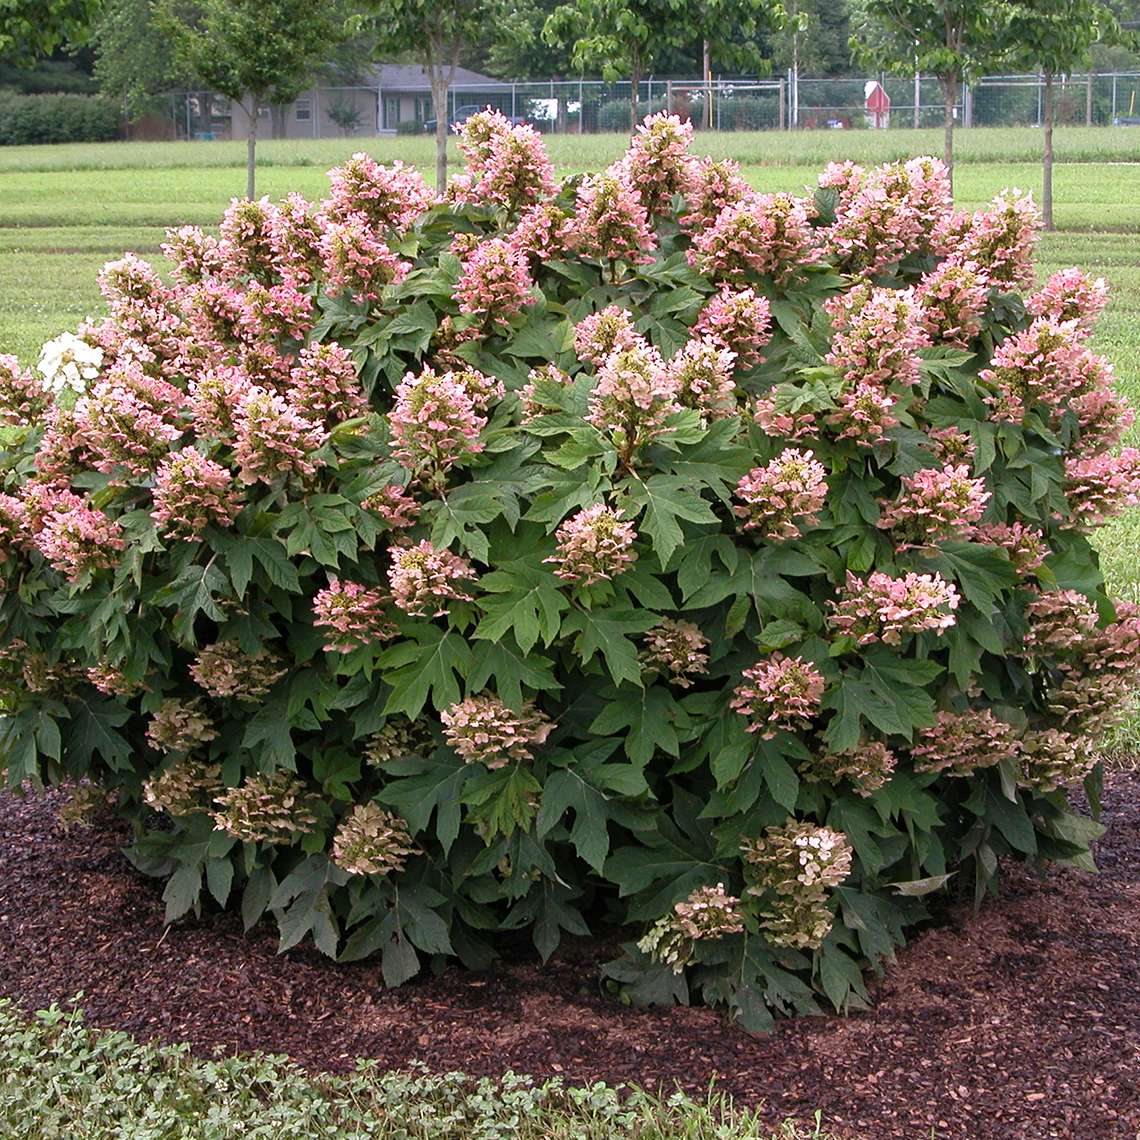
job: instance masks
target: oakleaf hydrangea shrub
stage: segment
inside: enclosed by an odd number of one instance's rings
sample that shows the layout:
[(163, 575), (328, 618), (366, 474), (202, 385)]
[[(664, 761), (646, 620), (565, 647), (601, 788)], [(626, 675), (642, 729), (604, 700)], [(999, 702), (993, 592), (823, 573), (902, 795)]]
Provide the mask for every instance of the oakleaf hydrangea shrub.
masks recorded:
[(209, 903), (239, 906), (247, 926), (272, 913), (286, 949), (307, 940), (342, 962), (378, 955), (386, 982), (399, 985), (437, 957), (486, 967), (505, 939), (528, 935), (545, 959), (564, 936), (621, 931), (628, 941), (605, 973), (634, 1000), (718, 1003), (753, 1030), (780, 1013), (864, 1000), (863, 968), (879, 966), (926, 915), (931, 891), (986, 894), (1004, 857), (1088, 864), (1098, 825), (1071, 812), (1064, 789), (1083, 780), (1095, 810), (1094, 743), (1136, 684), (1140, 613), (1106, 596), (1088, 531), (1140, 497), (1140, 452), (1117, 447), (1129, 416), (1088, 339), (1106, 291), (1075, 269), (1034, 287), (1035, 205), (1015, 192), (970, 215), (956, 211), (939, 161), (831, 166), (807, 195), (754, 193), (732, 163), (692, 157), (689, 126), (663, 114), (645, 120), (624, 158), (603, 172), (559, 182), (536, 134), (489, 112), (468, 119), (460, 140), (467, 168), (440, 200), (413, 170), (357, 155), (334, 172), (327, 200), (235, 201), (215, 237), (189, 226), (169, 234), (170, 282), (130, 255), (102, 274), (110, 316), (48, 345), (37, 374), (0, 360), (5, 482), (0, 501), (5, 762), (9, 781), (91, 779), (136, 826), (131, 858), (163, 878), (170, 920)]

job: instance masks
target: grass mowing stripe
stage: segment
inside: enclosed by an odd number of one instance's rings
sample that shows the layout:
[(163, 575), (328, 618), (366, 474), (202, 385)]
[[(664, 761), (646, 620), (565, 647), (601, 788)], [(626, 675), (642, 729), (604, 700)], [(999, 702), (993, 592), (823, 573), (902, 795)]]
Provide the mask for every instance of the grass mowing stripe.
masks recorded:
[[(836, 156), (871, 163), (942, 152), (942, 130), (888, 130), (698, 133), (694, 150), (751, 164), (821, 167)], [(0, 148), (0, 171), (68, 171), (125, 169), (245, 167), (245, 142), (235, 140), (219, 142), (122, 143), (76, 144)], [(264, 140), (258, 144), (259, 164), (264, 167), (329, 167), (354, 151), (364, 150), (387, 162), (399, 158), (429, 168), (434, 164), (434, 140), (425, 136), (406, 136), (393, 139), (365, 138), (312, 140)], [(1017, 128), (974, 128), (957, 132), (955, 144), (957, 163), (1039, 162), (1043, 132), (1032, 127)], [(1134, 131), (1111, 127), (1061, 127), (1055, 131), (1055, 152), (1058, 163), (1135, 162), (1137, 155)], [(625, 133), (549, 136), (546, 143), (555, 162), (562, 166), (586, 169), (599, 168), (618, 157), (629, 139)]]

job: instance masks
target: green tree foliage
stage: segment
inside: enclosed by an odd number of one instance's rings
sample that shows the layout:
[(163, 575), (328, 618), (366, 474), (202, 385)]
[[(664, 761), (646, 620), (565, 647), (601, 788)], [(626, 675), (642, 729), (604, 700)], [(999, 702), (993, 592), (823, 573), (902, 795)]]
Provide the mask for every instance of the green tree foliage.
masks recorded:
[(910, 74), (917, 70), (938, 77), (944, 100), (944, 160), (952, 172), (954, 109), (962, 83), (981, 73), (1003, 53), (1008, 14), (1005, 4), (994, 0), (852, 0), (852, 48), (865, 64), (886, 70)]
[(420, 62), (429, 76), (436, 124), (436, 184), (441, 192), (447, 185), (447, 140), (450, 129), (447, 92), (464, 50), (487, 35), (498, 12), (498, 5), (492, 0), (367, 0), (367, 6), (374, 19), (375, 49), (378, 56), (384, 58), (409, 56)]
[(29, 64), (63, 44), (76, 44), (84, 42), (99, 8), (100, 0), (0, 0), (0, 62)]
[(291, 102), (312, 80), (315, 73), (328, 60), (334, 45), (349, 33), (345, 15), (339, 3), (313, 3), (309, 0), (157, 0), (155, 8), (160, 24), (171, 36), (177, 63), (208, 86), (241, 104), (247, 115), (247, 197), (255, 195), (256, 149), (259, 115), (263, 106)]
[(571, 44), (558, 40), (551, 41), (544, 38), (543, 30), (549, 18), (562, 4), (563, 0), (502, 0), (496, 10), (492, 38), (487, 49), (485, 65), (491, 74), (513, 80), (536, 79), (546, 77), (558, 78), (578, 73), (571, 57)]
[(95, 76), (103, 93), (120, 101), (130, 114), (137, 114), (151, 108), (161, 94), (191, 82), (194, 78), (178, 60), (174, 43), (167, 30), (155, 17), (153, 0), (105, 0), (92, 36), (96, 51)]
[(639, 82), (670, 52), (700, 44), (702, 39), (708, 39), (722, 66), (761, 66), (762, 56), (756, 40), (778, 16), (778, 6), (764, 0), (639, 0), (617, 5), (608, 0), (574, 0), (555, 9), (546, 24), (542, 35), (550, 43), (571, 45), (573, 64), (581, 70), (597, 69), (607, 79), (628, 78), (631, 84), (630, 128), (637, 126)]

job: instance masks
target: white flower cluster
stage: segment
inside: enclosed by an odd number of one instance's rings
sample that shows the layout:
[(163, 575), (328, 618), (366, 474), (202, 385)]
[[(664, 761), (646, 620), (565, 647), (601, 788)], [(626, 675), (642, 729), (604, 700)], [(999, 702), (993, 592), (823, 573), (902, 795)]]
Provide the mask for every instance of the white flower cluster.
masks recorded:
[(103, 348), (92, 345), (74, 333), (65, 332), (43, 345), (37, 367), (43, 378), (42, 387), (56, 397), (68, 389), (80, 397), (84, 394), (89, 382), (97, 378), (103, 361)]

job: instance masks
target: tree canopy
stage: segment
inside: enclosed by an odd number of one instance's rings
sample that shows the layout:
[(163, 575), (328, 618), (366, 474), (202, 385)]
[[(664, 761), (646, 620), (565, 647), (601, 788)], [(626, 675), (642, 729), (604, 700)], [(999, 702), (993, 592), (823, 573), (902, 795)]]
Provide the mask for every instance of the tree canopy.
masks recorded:
[(29, 64), (65, 43), (81, 43), (86, 39), (99, 7), (100, 0), (0, 0), (0, 62)]
[(598, 70), (605, 79), (629, 78), (631, 85), (631, 126), (637, 121), (638, 85), (642, 76), (656, 68), (667, 53), (708, 40), (721, 66), (760, 68), (764, 59), (758, 43), (761, 33), (777, 22), (781, 7), (773, 0), (633, 0), (619, 5), (606, 0), (576, 0), (555, 7), (542, 33), (548, 43), (570, 45), (572, 62), (580, 71)]

